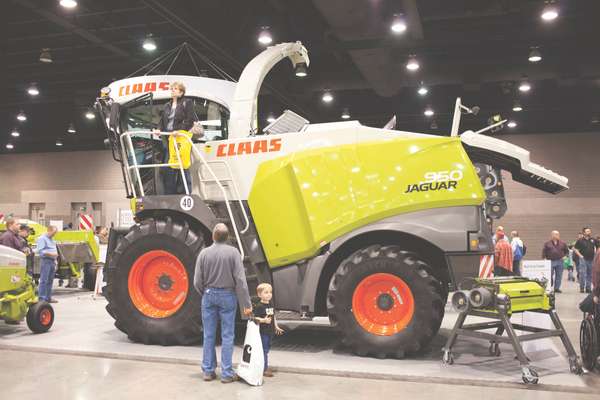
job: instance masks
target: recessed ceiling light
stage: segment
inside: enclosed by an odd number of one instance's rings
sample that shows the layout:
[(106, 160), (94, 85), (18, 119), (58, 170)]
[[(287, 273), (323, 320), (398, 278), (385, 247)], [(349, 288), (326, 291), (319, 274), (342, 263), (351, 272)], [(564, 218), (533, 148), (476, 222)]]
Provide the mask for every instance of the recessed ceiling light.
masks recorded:
[(507, 123), (507, 126), (512, 129), (513, 127), (514, 129), (517, 125), (516, 121), (512, 120)]
[(533, 63), (534, 63), (538, 62), (542, 60), (542, 56), (541, 53), (538, 48), (532, 48), (529, 55), (528, 60)]
[(147, 51), (151, 52), (156, 50), (158, 48), (157, 47), (156, 43), (152, 37), (151, 36), (153, 35), (148, 35), (148, 36), (144, 41), (142, 47)]
[(521, 112), (523, 109), (519, 101), (515, 101), (513, 105), (512, 111), (513, 110), (515, 112)]
[(59, 147), (63, 146), (63, 142), (59, 140), (57, 140), (55, 144), (57, 144), (55, 145)]
[(36, 96), (40, 94), (39, 90), (35, 85), (31, 85), (27, 90), (27, 93), (32, 96)]
[(549, 22), (554, 20), (559, 16), (559, 12), (557, 7), (555, 5), (551, 4), (547, 4), (542, 11), (541, 16), (542, 20)]
[(518, 88), (520, 92), (529, 92), (531, 89), (531, 84), (525, 79), (521, 81)]
[(410, 71), (415, 71), (419, 69), (420, 67), (420, 65), (418, 61), (414, 55), (410, 55), (406, 65), (406, 69), (407, 69)]
[(306, 63), (302, 62), (300, 63), (298, 63), (295, 67), (295, 76), (300, 77), (306, 77), (308, 73), (307, 71), (307, 67)]
[(20, 134), (17, 130), (13, 130), (11, 133), (11, 136), (14, 137), (19, 137), (20, 135)]
[(263, 26), (260, 33), (258, 37), (258, 41), (260, 44), (267, 45), (272, 43), (273, 39), (271, 35), (270, 30), (268, 26)]
[(75, 127), (73, 123), (70, 123), (67, 129), (67, 132), (72, 134), (76, 133), (76, 131)]
[(428, 94), (428, 89), (422, 82), (421, 84), (417, 92), (418, 92), (419, 95), (424, 96)]
[(85, 113), (85, 117), (90, 120), (93, 119), (95, 119), (95, 114), (90, 110), (89, 110)]
[(26, 114), (22, 111), (21, 111), (16, 115), (17, 120), (23, 122), (27, 120), (27, 118)]
[(343, 113), (342, 111), (341, 118), (344, 119), (350, 119), (351, 117), (350, 113), (348, 108), (344, 108)]
[(49, 48), (43, 48), (40, 54), (39, 61), (43, 63), (51, 63), (53, 62)]
[(391, 31), (397, 34), (399, 34), (403, 33), (407, 30), (407, 26), (405, 21), (402, 15), (400, 14), (395, 14), (391, 24), (390, 27)]
[(269, 114), (268, 118), (267, 116), (267, 121), (268, 123), (272, 123), (276, 121), (276, 119), (273, 114)]
[(431, 107), (427, 107), (424, 112), (424, 115), (428, 117), (430, 117), (434, 115), (434, 112), (432, 108)]
[(331, 92), (327, 90), (326, 90), (323, 95), (322, 97), (322, 101), (326, 103), (330, 103), (332, 102), (334, 98)]
[(7, 143), (5, 147), (10, 150), (14, 149), (14, 145), (10, 143)]
[(76, 0), (60, 0), (59, 3), (62, 7), (71, 9), (76, 7), (78, 4)]

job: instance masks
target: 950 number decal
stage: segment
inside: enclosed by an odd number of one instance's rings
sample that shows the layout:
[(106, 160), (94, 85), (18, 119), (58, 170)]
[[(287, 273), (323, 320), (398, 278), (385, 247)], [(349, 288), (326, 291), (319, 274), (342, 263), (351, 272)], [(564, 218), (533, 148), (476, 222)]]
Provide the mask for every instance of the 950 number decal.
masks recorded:
[(446, 170), (444, 171), (438, 171), (426, 172), (424, 175), (424, 180), (418, 183), (409, 184), (406, 190), (404, 193), (435, 191), (447, 190), (452, 191), (456, 189), (459, 181), (463, 179), (463, 172), (460, 170)]

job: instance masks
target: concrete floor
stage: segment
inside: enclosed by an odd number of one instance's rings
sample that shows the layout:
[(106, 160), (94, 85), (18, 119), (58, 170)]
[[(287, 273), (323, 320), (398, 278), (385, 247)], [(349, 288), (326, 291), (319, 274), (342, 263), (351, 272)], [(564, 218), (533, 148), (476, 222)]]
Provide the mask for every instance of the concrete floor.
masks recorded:
[[(104, 300), (93, 300), (88, 293), (58, 292), (57, 321), (51, 332), (44, 335), (31, 335), (23, 324), (18, 327), (0, 324), (0, 358), (2, 367), (18, 373), (0, 373), (0, 393), (23, 399), (38, 398), (40, 376), (48, 389), (43, 395), (58, 399), (185, 398), (264, 398), (297, 398), (309, 396), (320, 398), (363, 398), (369, 396), (396, 396), (400, 393), (419, 399), (428, 399), (443, 396), (446, 400), (476, 395), (492, 398), (551, 399), (566, 396), (577, 399), (599, 398), (600, 374), (590, 373), (580, 378), (567, 373), (566, 360), (558, 355), (563, 347), (552, 343), (541, 351), (529, 354), (535, 364), (542, 364), (542, 384), (534, 387), (519, 384), (518, 368), (510, 348), (503, 347), (503, 356), (499, 359), (486, 357), (486, 342), (462, 342), (457, 365), (443, 368), (439, 363), (439, 347), (444, 343), (444, 329), (436, 340), (431, 352), (415, 360), (380, 360), (356, 357), (342, 352), (331, 352), (327, 339), (316, 346), (307, 332), (291, 333), (273, 351), (272, 363), (288, 372), (280, 372), (275, 379), (268, 379), (262, 388), (253, 388), (241, 383), (223, 385), (218, 382), (202, 383), (198, 363), (201, 348), (145, 346), (128, 342), (122, 333), (112, 327), (112, 322), (103, 310)], [(575, 346), (579, 350), (578, 334), (581, 315), (576, 306), (583, 297), (574, 283), (566, 282), (557, 300), (559, 313)], [(452, 313), (444, 320), (444, 326), (451, 325)], [(302, 368), (304, 362), (314, 364), (315, 368)], [(296, 368), (285, 368), (289, 364)]]

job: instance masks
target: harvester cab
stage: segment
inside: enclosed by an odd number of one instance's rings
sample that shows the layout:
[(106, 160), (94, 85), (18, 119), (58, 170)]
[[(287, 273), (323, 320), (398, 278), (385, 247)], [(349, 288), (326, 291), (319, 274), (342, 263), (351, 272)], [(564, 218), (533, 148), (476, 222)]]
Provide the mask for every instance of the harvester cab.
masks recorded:
[[(358, 354), (399, 357), (419, 351), (431, 341), (442, 321), (447, 295), (465, 278), (478, 276), (481, 256), (492, 254), (491, 218), (501, 216), (506, 207), (499, 168), (509, 170), (515, 179), (554, 194), (567, 188), (567, 179), (530, 162), (529, 151), (477, 132), (458, 133), (458, 119), (455, 135), (438, 136), (368, 127), (355, 121), (315, 124), (288, 110), (261, 132), (257, 128), (257, 96), (265, 76), (280, 60), (289, 59), (296, 69), (309, 66), (308, 51), (298, 42), (273, 45), (254, 58), (244, 69), (237, 83), (203, 77), (150, 75), (113, 82), (95, 104), (103, 116), (115, 160), (121, 163), (126, 190), (138, 223), (126, 231), (111, 230), (105, 275), (108, 312), (116, 319), (116, 326), (136, 342), (166, 344), (188, 344), (200, 339), (199, 295), (193, 288), (194, 261), (199, 251), (211, 242), (210, 230), (219, 222), (227, 223), (246, 266), (250, 286), (260, 281), (273, 283), (275, 308), (294, 312), (307, 319), (325, 315), (341, 333), (346, 344)], [(173, 163), (165, 161), (163, 140), (175, 133), (153, 131), (169, 96), (168, 87), (174, 81), (183, 82), (205, 132), (215, 131), (198, 144), (185, 135), (191, 154), (191, 166), (184, 168), (179, 150)], [(192, 176), (192, 184), (177, 195), (162, 195), (156, 182), (167, 167)], [(475, 109), (457, 105), (459, 116), (463, 107), (473, 113)]]

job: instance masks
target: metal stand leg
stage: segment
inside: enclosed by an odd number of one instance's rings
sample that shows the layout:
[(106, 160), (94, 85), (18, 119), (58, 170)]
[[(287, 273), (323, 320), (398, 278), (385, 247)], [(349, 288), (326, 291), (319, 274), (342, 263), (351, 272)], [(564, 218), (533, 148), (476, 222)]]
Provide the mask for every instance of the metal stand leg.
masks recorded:
[(455, 343), (458, 336), (458, 332), (462, 327), (465, 321), (467, 316), (467, 312), (461, 312), (458, 317), (448, 339), (443, 349), (443, 355), (442, 360), (444, 364), (450, 365), (454, 363), (453, 355), (452, 352), (452, 348)]
[(571, 373), (578, 374), (578, 375), (583, 373), (583, 370), (581, 362), (571, 342), (566, 333), (566, 331), (556, 312), (557, 311), (553, 309), (548, 313), (556, 329), (560, 332), (559, 336), (567, 352), (569, 360), (570, 369)]
[(524, 352), (519, 339), (510, 321), (510, 317), (503, 311), (500, 312), (501, 320), (513, 347), (521, 366), (522, 376), (523, 383), (537, 384), (539, 380), (539, 377), (536, 371), (530, 366), (528, 358)]

